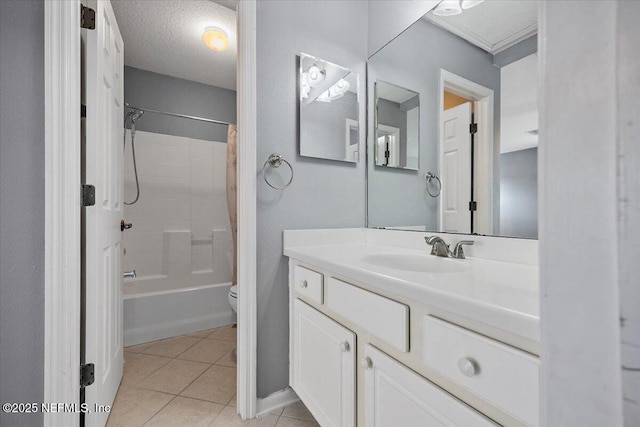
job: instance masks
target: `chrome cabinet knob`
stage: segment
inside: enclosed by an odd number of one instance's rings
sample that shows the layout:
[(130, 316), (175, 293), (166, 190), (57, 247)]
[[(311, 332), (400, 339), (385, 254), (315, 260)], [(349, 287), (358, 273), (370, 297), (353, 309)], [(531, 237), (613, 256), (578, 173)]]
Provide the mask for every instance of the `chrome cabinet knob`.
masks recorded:
[(369, 369), (372, 368), (373, 364), (371, 358), (367, 357), (363, 357), (361, 360), (361, 367), (365, 369)]
[(308, 287), (308, 283), (307, 280), (301, 280), (300, 283), (300, 287), (302, 288), (306, 288)]
[(342, 353), (345, 353), (350, 351), (350, 346), (348, 342), (345, 341), (340, 343), (340, 349)]
[(458, 362), (458, 366), (460, 370), (465, 376), (472, 377), (476, 375), (479, 371), (479, 367), (478, 362), (471, 358), (461, 358)]

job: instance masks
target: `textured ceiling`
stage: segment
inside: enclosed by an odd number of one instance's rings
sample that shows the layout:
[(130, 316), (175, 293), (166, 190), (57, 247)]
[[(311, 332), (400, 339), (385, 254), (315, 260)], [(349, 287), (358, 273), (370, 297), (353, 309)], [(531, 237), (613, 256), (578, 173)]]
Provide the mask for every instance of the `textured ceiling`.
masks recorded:
[(502, 153), (532, 148), (538, 146), (538, 136), (530, 134), (529, 131), (538, 130), (537, 89), (537, 54), (533, 54), (501, 68), (501, 123), (500, 128), (501, 149)]
[(463, 10), (461, 14), (446, 17), (433, 15), (433, 11), (426, 14), (425, 18), (472, 43), (491, 54), (497, 53), (537, 33), (538, 0), (485, 0), (484, 2), (470, 9)]
[[(111, 0), (118, 24), (124, 40), (125, 65), (145, 70), (233, 90), (236, 88), (236, 62), (237, 50), (236, 27), (236, 11), (207, 0)], [(202, 34), (205, 28), (212, 26), (219, 27), (229, 35), (229, 48), (223, 52), (215, 52), (208, 49), (202, 41)]]

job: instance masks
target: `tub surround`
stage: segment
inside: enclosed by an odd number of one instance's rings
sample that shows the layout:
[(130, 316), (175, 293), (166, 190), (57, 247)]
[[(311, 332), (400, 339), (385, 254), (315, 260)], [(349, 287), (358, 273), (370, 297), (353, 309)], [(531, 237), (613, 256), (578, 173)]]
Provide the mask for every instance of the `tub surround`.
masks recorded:
[[(374, 229), (284, 231), (284, 253), (289, 259), (290, 325), (290, 385), (321, 424), (351, 426), (402, 424), (406, 426), (419, 426), (429, 419), (436, 425), (474, 425), (539, 426), (538, 386), (540, 341), (537, 241), (437, 233), (409, 232)], [(467, 258), (462, 260), (432, 256), (423, 238), (436, 234), (452, 245), (461, 240), (475, 240), (475, 245), (464, 248)]]

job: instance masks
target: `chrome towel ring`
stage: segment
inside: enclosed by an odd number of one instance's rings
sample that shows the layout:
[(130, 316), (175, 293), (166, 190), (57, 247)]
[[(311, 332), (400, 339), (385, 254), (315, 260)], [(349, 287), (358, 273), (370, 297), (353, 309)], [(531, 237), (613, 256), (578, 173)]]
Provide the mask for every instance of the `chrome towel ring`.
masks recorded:
[[(429, 195), (434, 198), (439, 196), (442, 188), (442, 184), (440, 178), (436, 175), (431, 172), (427, 172), (425, 176), (426, 184), (426, 190)], [(430, 189), (430, 183), (434, 180), (436, 180), (438, 184), (438, 188), (437, 193), (433, 194)]]
[[(262, 174), (263, 178), (267, 184), (272, 188), (278, 190), (282, 190), (288, 187), (292, 183), (294, 175), (294, 171), (292, 165), (278, 153), (272, 153), (269, 157), (265, 162), (262, 169)], [(291, 175), (289, 181), (285, 185), (279, 186), (274, 185), (267, 180), (266, 175), (266, 169), (268, 165), (270, 165), (275, 168), (279, 168), (283, 162), (289, 167), (291, 171)]]

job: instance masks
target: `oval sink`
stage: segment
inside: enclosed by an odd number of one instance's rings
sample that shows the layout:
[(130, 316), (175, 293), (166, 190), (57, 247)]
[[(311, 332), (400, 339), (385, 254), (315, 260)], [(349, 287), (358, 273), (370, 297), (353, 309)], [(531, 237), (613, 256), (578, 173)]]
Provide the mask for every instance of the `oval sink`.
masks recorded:
[(463, 261), (455, 259), (446, 258), (429, 255), (399, 254), (370, 254), (360, 258), (361, 261), (371, 265), (407, 271), (433, 273), (457, 273), (469, 270), (469, 265)]

